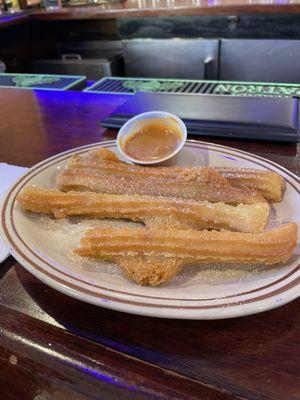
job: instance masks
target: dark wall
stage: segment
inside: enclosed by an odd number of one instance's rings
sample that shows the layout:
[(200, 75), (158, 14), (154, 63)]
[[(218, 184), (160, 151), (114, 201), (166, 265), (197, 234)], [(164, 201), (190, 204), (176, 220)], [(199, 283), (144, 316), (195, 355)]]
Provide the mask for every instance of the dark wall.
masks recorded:
[(85, 20), (83, 21), (53, 21), (33, 22), (21, 24), (6, 28), (0, 30), (0, 60), (4, 61), (7, 66), (7, 72), (32, 72), (32, 60), (34, 59), (55, 57), (57, 53), (57, 45), (59, 41), (78, 40), (112, 40), (118, 38), (117, 25), (116, 20)]
[(131, 19), (124, 19), (118, 20), (118, 28), (121, 37), (125, 39), (150, 37), (153, 38), (169, 38), (173, 37), (190, 38), (202, 37), (207, 38), (261, 38), (268, 39), (272, 38), (291, 39), (300, 39), (300, 15), (290, 14), (261, 15), (251, 14), (253, 15), (231, 16), (190, 16), (149, 18)]

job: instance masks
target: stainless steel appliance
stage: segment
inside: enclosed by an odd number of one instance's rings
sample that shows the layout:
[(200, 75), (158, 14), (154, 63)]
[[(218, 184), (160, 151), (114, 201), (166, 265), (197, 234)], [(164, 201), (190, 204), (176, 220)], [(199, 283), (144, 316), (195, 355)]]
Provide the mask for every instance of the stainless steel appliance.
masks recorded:
[(122, 43), (119, 41), (75, 41), (71, 42), (64, 42), (59, 44), (58, 49), (59, 58), (55, 59), (49, 59), (35, 60), (33, 63), (33, 71), (37, 73), (49, 73), (76, 74), (85, 75), (90, 80), (95, 80), (107, 76), (122, 76), (124, 73), (122, 50)]
[(137, 39), (123, 40), (124, 55), (126, 75), (140, 77), (170, 78), (197, 79), (217, 79), (218, 67), (218, 40), (210, 39), (182, 39), (176, 38), (174, 39)]
[(293, 83), (300, 83), (300, 40), (280, 40), (246, 39), (222, 39), (220, 46), (220, 73), (219, 78), (223, 80), (248, 81), (270, 82)]

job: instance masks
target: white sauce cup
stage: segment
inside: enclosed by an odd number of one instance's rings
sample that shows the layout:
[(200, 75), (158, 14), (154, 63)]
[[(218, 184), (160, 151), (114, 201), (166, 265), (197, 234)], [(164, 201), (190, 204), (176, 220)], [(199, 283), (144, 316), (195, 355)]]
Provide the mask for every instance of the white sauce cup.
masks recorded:
[[(180, 118), (173, 114), (167, 112), (159, 111), (152, 111), (139, 114), (127, 121), (121, 128), (118, 133), (117, 138), (117, 146), (119, 151), (123, 157), (130, 161), (134, 163), (145, 165), (151, 165), (156, 164), (163, 163), (177, 155), (184, 145), (186, 141), (187, 137), (187, 131), (186, 127), (184, 123)], [(169, 128), (176, 127), (181, 134), (181, 138), (179, 143), (176, 149), (170, 154), (158, 159), (145, 161), (133, 158), (127, 154), (124, 150), (124, 144), (127, 138), (133, 133), (143, 128), (143, 121), (147, 120), (147, 124), (151, 119), (160, 119)]]

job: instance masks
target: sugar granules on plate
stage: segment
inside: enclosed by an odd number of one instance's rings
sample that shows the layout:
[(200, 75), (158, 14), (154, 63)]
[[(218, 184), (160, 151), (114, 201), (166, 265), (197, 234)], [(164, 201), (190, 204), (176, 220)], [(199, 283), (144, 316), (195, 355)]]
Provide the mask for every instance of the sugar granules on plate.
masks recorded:
[[(58, 248), (64, 251), (70, 260), (83, 266), (86, 271), (94, 271), (101, 268), (101, 271), (108, 274), (119, 275), (121, 274), (119, 267), (114, 263), (101, 260), (95, 260), (74, 254), (73, 249), (78, 247), (80, 239), (89, 228), (111, 228), (136, 226), (137, 223), (124, 220), (108, 219), (93, 219), (76, 217), (61, 219), (57, 220), (51, 217), (45, 216), (35, 216), (39, 219), (42, 229), (48, 231)], [(217, 264), (200, 264), (183, 268), (180, 274), (174, 277), (168, 285), (173, 286), (179, 285), (183, 287), (187, 285), (193, 281), (193, 284), (197, 283), (202, 284), (217, 284), (218, 282), (231, 281), (241, 282), (253, 279), (257, 274), (266, 268), (262, 265), (245, 265), (241, 266), (232, 264), (225, 265), (221, 263)], [(277, 217), (275, 209), (271, 205), (269, 218), (266, 230), (270, 229), (280, 224)]]
[(72, 261), (82, 265), (85, 270), (93, 270), (100, 267), (103, 272), (114, 274), (121, 274), (119, 267), (115, 264), (111, 262), (107, 262), (103, 260), (96, 260), (86, 257), (80, 257), (73, 252), (74, 248), (78, 247), (80, 240), (88, 229), (95, 228), (110, 228), (136, 226), (136, 224), (125, 220), (95, 219), (76, 217), (61, 219), (54, 219), (53, 217), (43, 216), (37, 216), (40, 220), (42, 229), (49, 231), (49, 234), (56, 244), (58, 248), (63, 248), (69, 259)]

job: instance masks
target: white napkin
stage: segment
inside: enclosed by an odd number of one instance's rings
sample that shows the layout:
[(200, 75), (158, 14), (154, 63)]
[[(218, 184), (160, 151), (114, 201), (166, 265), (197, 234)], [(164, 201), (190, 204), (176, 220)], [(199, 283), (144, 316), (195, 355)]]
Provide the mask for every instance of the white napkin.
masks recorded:
[[(9, 165), (5, 163), (0, 163), (0, 202), (7, 191), (12, 184), (24, 173), (29, 169), (27, 168), (11, 165)], [(0, 263), (6, 259), (9, 255), (8, 249), (7, 248), (4, 244), (0, 237)]]

